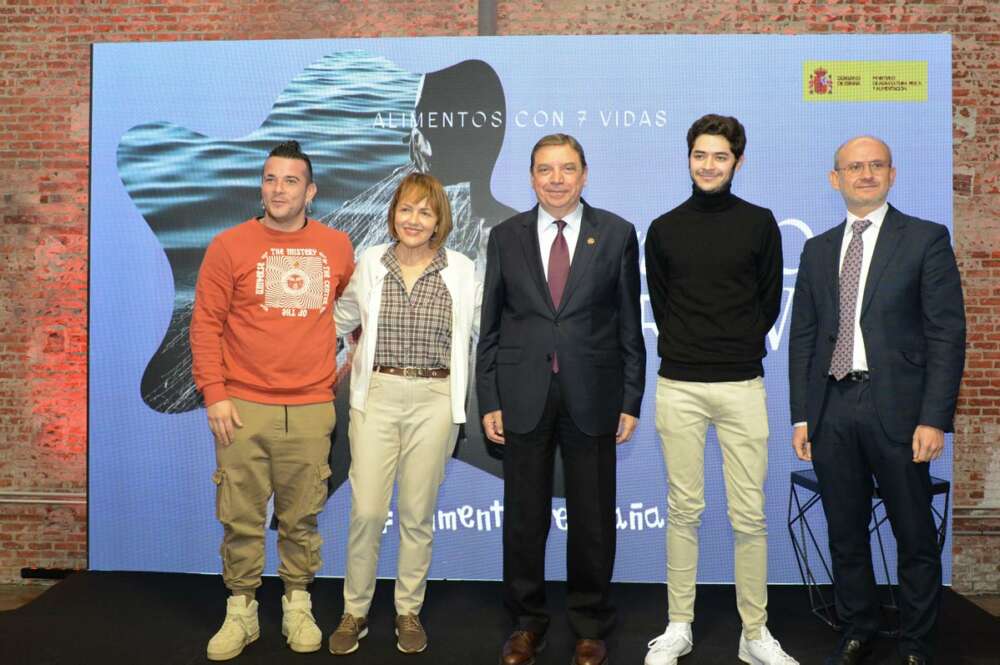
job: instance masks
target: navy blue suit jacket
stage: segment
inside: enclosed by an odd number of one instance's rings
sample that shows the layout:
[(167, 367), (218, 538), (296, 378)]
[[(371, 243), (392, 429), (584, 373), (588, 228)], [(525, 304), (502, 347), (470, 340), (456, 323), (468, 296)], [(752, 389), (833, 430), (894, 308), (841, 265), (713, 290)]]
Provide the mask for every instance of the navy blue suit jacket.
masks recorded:
[(615, 433), (621, 412), (638, 417), (644, 388), (645, 346), (641, 330), (638, 244), (634, 225), (611, 213), (584, 204), (583, 218), (560, 308), (553, 307), (541, 260), (537, 229), (538, 207), (505, 220), (490, 231), (477, 359), (477, 391), (481, 415), (501, 409), (505, 429), (523, 434), (533, 430), (541, 418), (550, 382), (552, 352), (558, 352), (561, 388), (574, 424), (590, 437)]
[[(964, 361), (966, 327), (960, 278), (946, 227), (906, 215), (890, 206), (878, 236), (861, 301), (860, 323), (870, 373), (875, 409), (885, 433), (893, 440), (909, 443), (917, 425), (927, 425), (951, 432)], [(807, 421), (810, 440), (820, 427), (839, 321), (839, 257), (847, 221), (807, 242), (801, 255), (794, 297), (788, 356), (792, 423)]]

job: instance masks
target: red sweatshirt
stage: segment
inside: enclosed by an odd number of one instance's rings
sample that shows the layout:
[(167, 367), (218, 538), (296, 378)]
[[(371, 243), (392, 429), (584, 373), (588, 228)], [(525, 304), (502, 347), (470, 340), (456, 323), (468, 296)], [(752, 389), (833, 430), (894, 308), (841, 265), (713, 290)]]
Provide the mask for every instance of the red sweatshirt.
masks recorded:
[(197, 281), (190, 333), (195, 384), (203, 394), (206, 406), (231, 397), (267, 404), (308, 404), (332, 400), (336, 366), (336, 338), (333, 311), (334, 300), (344, 291), (354, 268), (352, 246), (347, 235), (311, 219), (299, 231), (283, 232), (269, 229), (259, 219), (251, 219), (216, 236), (207, 249)]

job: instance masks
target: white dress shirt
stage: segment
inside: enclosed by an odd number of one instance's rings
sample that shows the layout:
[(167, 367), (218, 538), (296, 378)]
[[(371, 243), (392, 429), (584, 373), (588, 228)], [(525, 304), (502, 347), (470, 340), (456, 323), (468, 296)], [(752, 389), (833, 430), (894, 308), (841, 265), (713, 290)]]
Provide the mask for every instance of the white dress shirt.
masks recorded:
[(876, 242), (883, 222), (888, 209), (888, 202), (862, 218), (848, 211), (846, 226), (841, 248), (838, 271), (842, 269), (848, 246), (853, 236), (852, 225), (855, 220), (867, 219), (871, 224), (861, 235), (863, 246), (862, 264), (859, 277), (858, 288), (854, 318), (854, 336), (852, 370), (868, 371), (868, 366), (865, 348), (860, 323), (862, 300)]
[[(842, 269), (848, 246), (853, 235), (852, 225), (855, 220), (866, 219), (872, 223), (861, 235), (863, 246), (862, 263), (859, 276), (858, 291), (854, 316), (854, 339), (852, 361), (852, 370), (868, 371), (868, 367), (863, 337), (860, 325), (860, 319), (863, 296), (868, 272), (870, 267), (877, 238), (888, 209), (887, 202), (861, 219), (848, 211), (845, 232), (843, 237), (838, 265), (838, 273)], [(793, 423), (793, 427), (807, 426), (806, 421)]]
[[(548, 280), (548, 264), (551, 247), (558, 234), (558, 227), (555, 223), (556, 219), (539, 204), (538, 213), (537, 228), (542, 265), (546, 280)], [(566, 224), (563, 233), (568, 246), (570, 265), (572, 262), (582, 221), (583, 205), (580, 201), (575, 210), (562, 219)]]

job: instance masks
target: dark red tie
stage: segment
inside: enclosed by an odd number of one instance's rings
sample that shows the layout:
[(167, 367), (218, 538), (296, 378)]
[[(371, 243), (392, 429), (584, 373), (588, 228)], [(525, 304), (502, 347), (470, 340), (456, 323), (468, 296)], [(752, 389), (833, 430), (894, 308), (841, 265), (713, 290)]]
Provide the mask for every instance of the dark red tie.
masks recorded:
[[(548, 262), (548, 283), (552, 302), (555, 308), (559, 308), (568, 277), (570, 265), (568, 245), (563, 232), (567, 222), (562, 220), (554, 220), (558, 230), (556, 237), (551, 245)], [(559, 370), (557, 355), (553, 351), (552, 360), (552, 371), (557, 374)]]

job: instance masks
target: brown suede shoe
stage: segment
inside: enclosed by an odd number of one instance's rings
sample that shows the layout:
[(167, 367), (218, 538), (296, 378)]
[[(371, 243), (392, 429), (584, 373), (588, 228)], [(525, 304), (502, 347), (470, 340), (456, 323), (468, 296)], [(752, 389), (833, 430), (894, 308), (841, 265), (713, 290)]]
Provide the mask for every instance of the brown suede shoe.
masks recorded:
[(500, 658), (500, 665), (535, 665), (535, 655), (541, 652), (546, 646), (543, 635), (529, 631), (517, 630), (512, 633), (503, 646)]
[(359, 640), (368, 634), (367, 617), (355, 617), (345, 612), (338, 627), (331, 635), (329, 639), (329, 651), (335, 655), (344, 655), (355, 652), (359, 646)]
[(426, 633), (421, 624), (418, 617), (412, 614), (405, 615), (397, 615), (395, 621), (397, 640), (397, 649), (401, 652), (410, 654), (419, 653), (426, 649), (428, 642)]
[(571, 665), (607, 665), (608, 661), (608, 654), (606, 646), (603, 640), (587, 639), (579, 639), (576, 643), (574, 656)]

